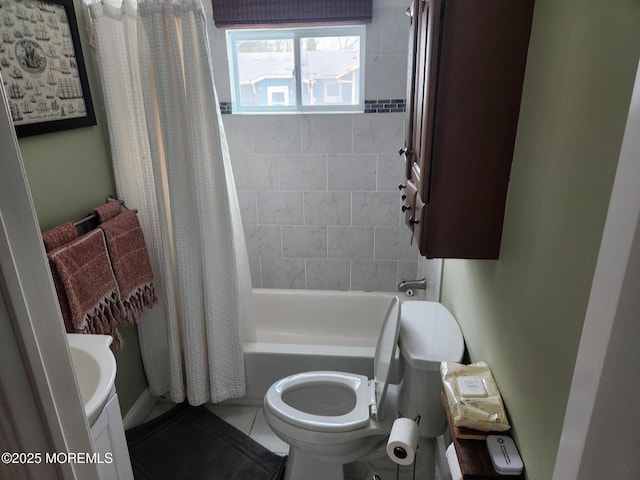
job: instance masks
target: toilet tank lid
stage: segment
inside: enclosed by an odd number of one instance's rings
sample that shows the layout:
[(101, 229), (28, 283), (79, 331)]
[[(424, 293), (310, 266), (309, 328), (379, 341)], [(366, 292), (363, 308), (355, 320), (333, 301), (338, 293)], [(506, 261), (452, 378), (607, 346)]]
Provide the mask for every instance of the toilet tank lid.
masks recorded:
[(464, 351), (464, 342), (461, 330), (457, 322), (450, 312), (440, 302), (416, 301), (404, 301), (401, 306), (401, 321), (399, 339), (400, 350), (405, 360), (415, 369), (438, 370), (442, 361), (461, 362)]

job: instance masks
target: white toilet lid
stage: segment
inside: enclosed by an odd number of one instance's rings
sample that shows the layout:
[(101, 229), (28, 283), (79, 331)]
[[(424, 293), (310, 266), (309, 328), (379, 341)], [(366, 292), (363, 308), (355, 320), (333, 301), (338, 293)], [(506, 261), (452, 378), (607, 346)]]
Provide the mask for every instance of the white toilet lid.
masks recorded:
[(378, 339), (374, 360), (374, 376), (377, 404), (377, 411), (382, 412), (391, 373), (391, 366), (395, 357), (400, 329), (400, 302), (398, 296), (394, 296), (387, 310), (383, 324)]
[[(369, 420), (368, 381), (366, 376), (342, 372), (320, 371), (314, 371), (295, 374), (280, 380), (272, 385), (267, 392), (265, 398), (265, 404), (270, 411), (288, 423), (297, 426), (314, 431), (324, 431), (337, 432), (354, 430), (366, 426)], [(307, 389), (315, 389), (319, 392), (337, 392), (341, 390), (350, 398), (347, 402), (353, 405), (344, 405), (343, 411), (328, 411), (317, 414), (308, 411), (314, 408), (305, 404), (305, 411), (299, 409), (287, 402), (283, 397)], [(325, 403), (329, 409), (335, 401), (334, 397)], [(312, 394), (311, 400), (323, 401), (317, 398), (314, 399)]]

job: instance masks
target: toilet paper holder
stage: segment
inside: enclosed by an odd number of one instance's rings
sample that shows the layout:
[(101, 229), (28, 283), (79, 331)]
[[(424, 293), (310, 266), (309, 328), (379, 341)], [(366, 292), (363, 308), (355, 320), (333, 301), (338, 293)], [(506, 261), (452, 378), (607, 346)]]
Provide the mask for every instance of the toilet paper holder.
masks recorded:
[[(403, 460), (407, 458), (410, 454), (403, 446), (395, 446), (392, 451), (393, 455), (392, 459), (396, 464), (396, 480), (399, 480), (400, 476), (400, 469), (401, 463), (397, 460)], [(412, 464), (413, 470), (412, 475), (412, 479), (415, 480), (416, 472), (416, 468), (417, 456), (419, 448), (419, 443), (416, 441), (415, 450), (410, 453), (414, 457), (410, 460), (410, 464)], [(413, 421), (418, 428), (421, 419), (420, 414), (413, 419)], [(397, 411), (397, 419), (404, 418), (401, 411)], [(404, 465), (408, 464), (402, 463)]]

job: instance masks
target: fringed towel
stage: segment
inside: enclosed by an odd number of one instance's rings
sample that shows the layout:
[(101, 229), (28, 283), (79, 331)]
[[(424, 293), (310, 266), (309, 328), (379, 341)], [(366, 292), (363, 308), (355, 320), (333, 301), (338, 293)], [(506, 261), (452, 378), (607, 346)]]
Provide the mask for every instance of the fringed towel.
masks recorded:
[(120, 203), (116, 201), (111, 201), (94, 208), (88, 213), (96, 215), (99, 223), (104, 223), (120, 214), (123, 210), (123, 209)]
[(124, 316), (123, 308), (116, 280), (108, 257), (104, 234), (102, 230), (96, 229), (80, 237), (68, 244), (47, 253), (59, 275), (67, 298), (70, 311), (71, 324), (75, 332), (113, 335), (114, 340), (113, 347), (117, 349), (121, 347), (121, 338), (117, 330), (117, 325)]
[(52, 261), (49, 252), (69, 243), (78, 238), (78, 232), (76, 227), (69, 221), (56, 227), (43, 232), (42, 236), (49, 261), (51, 273), (66, 331), (69, 333), (76, 333), (71, 317), (71, 313), (66, 293), (56, 266)]
[(56, 227), (48, 230), (42, 233), (42, 236), (45, 246), (47, 252), (55, 249), (73, 241), (78, 237), (78, 232), (76, 227), (71, 222), (66, 222)]
[(115, 217), (99, 226), (105, 235), (112, 266), (125, 310), (126, 322), (130, 324), (136, 322), (144, 311), (152, 307), (157, 301), (153, 284), (153, 276), (150, 262), (142, 230), (138, 221), (137, 215), (132, 210), (126, 210)]

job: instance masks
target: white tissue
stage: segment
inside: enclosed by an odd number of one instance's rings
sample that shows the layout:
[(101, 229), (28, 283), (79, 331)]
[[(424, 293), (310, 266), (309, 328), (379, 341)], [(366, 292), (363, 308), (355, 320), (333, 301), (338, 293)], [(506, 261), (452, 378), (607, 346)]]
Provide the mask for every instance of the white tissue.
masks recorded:
[(419, 429), (417, 423), (408, 418), (399, 418), (395, 420), (390, 433), (386, 448), (387, 454), (391, 460), (400, 465), (408, 465), (412, 464), (415, 458), (419, 437)]
[(463, 478), (460, 467), (456, 452), (455, 447), (452, 442), (447, 449), (445, 454), (451, 475), (452, 480), (463, 480)]

